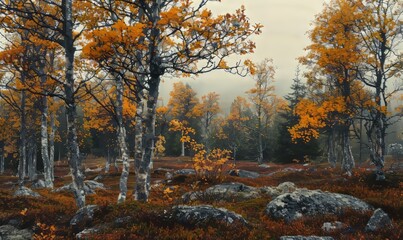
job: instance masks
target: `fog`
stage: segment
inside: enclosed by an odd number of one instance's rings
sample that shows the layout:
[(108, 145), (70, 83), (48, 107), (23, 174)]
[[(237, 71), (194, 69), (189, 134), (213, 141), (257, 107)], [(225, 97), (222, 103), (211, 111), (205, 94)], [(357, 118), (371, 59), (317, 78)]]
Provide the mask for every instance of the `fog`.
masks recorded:
[[(209, 2), (208, 7), (216, 14), (233, 12), (243, 4), (246, 9), (246, 13), (249, 18), (251, 23), (260, 23), (264, 25), (262, 34), (253, 39), (256, 43), (256, 49), (254, 54), (247, 57), (257, 62), (261, 61), (266, 58), (272, 58), (276, 70), (275, 81), (276, 91), (278, 95), (283, 96), (289, 92), (289, 88), (295, 75), (295, 70), (298, 64), (297, 58), (304, 55), (304, 49), (310, 42), (306, 33), (311, 28), (311, 24), (316, 16), (321, 10), (325, 1), (320, 0), (223, 0), (220, 2)], [(226, 109), (236, 96), (240, 96), (245, 95), (245, 92), (253, 86), (253, 80), (249, 77), (244, 78), (221, 71), (217, 71), (210, 73), (201, 75), (191, 79), (165, 79), (160, 91), (161, 96), (165, 104), (169, 101), (169, 93), (172, 89), (173, 82), (179, 81), (183, 81), (190, 84), (197, 92), (199, 97), (209, 92), (216, 91), (221, 97), (221, 103)], [(235, 61), (238, 56), (235, 56), (230, 60)]]

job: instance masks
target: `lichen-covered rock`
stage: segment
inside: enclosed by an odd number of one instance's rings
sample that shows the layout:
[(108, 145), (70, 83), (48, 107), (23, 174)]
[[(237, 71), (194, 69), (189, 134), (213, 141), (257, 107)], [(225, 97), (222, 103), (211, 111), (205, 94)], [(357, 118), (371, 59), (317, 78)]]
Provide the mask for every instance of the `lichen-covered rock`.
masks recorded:
[(376, 209), (368, 222), (365, 228), (365, 231), (370, 232), (375, 232), (379, 230), (380, 229), (389, 228), (392, 226), (392, 222), (387, 213), (385, 213), (382, 209), (378, 208), (379, 209)]
[(82, 230), (88, 226), (92, 223), (95, 211), (99, 208), (97, 205), (88, 205), (78, 210), (75, 215), (71, 220), (70, 222), (70, 226), (72, 227), (75, 232)]
[(244, 170), (238, 169), (234, 169), (229, 171), (229, 175), (234, 176), (245, 178), (257, 178), (261, 175), (259, 173), (251, 171)]
[(259, 188), (260, 193), (267, 195), (271, 197), (276, 197), (283, 194), (293, 192), (298, 189), (294, 183), (290, 182), (282, 182), (284, 183), (280, 183), (277, 187), (269, 187), (267, 186)]
[(18, 229), (15, 227), (11, 225), (2, 225), (4, 226), (0, 226), (0, 240), (23, 240), (27, 239), (28, 240), (32, 239), (33, 235), (33, 231), (29, 229)]
[(291, 193), (282, 194), (274, 199), (267, 205), (266, 210), (267, 215), (276, 219), (283, 219), (287, 221), (291, 221), (299, 218), (303, 216), (312, 216), (320, 214), (338, 214), (342, 213), (343, 209), (350, 209), (363, 212), (373, 209), (371, 206), (361, 200), (351, 196), (347, 195), (327, 192), (323, 192), (319, 190), (314, 190), (298, 189)]
[(248, 186), (244, 184), (234, 182), (236, 183), (226, 183), (215, 185), (209, 188), (204, 191), (191, 192), (185, 193), (182, 197), (182, 199), (185, 203), (197, 200), (212, 201), (242, 201), (261, 197), (258, 189), (253, 187)]
[(240, 215), (226, 209), (222, 208), (216, 208), (212, 206), (208, 205), (190, 206), (181, 205), (177, 206), (174, 206), (171, 211), (167, 215), (168, 221), (175, 221), (182, 224), (186, 225), (199, 226), (208, 224), (213, 223), (224, 223), (228, 225), (232, 224), (236, 222), (247, 225), (247, 221)]
[(319, 236), (284, 236), (280, 237), (280, 240), (334, 240), (334, 238), (326, 236), (323, 237)]
[(17, 197), (20, 196), (24, 196), (33, 197), (38, 198), (36, 197), (41, 197), (41, 195), (35, 192), (34, 191), (27, 187), (21, 186), (23, 187), (19, 187), (14, 193), (13, 196)]
[(181, 170), (176, 170), (174, 173), (174, 175), (195, 175), (196, 173), (194, 169), (179, 169)]
[(226, 200), (236, 200), (240, 201), (258, 198), (260, 195), (257, 188), (251, 187), (244, 184), (234, 182), (236, 183), (225, 183), (216, 185), (209, 188), (205, 190), (205, 194), (212, 196), (213, 196), (219, 200), (221, 199)]
[(297, 188), (295, 184), (291, 182), (284, 182), (282, 183), (281, 183), (276, 187), (281, 193), (282, 194), (286, 193), (290, 193), (296, 190)]
[(259, 188), (259, 191), (263, 194), (268, 195), (272, 197), (276, 197), (280, 195), (285, 193), (289, 193), (295, 191), (297, 188), (294, 183), (290, 182), (285, 182), (280, 184), (276, 187), (271, 187), (267, 186)]

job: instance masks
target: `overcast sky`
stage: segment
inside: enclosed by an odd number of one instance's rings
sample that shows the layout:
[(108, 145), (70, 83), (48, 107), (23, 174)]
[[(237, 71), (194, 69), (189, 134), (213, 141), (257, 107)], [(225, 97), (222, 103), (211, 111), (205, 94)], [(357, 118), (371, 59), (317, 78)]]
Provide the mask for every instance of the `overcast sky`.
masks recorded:
[[(310, 43), (306, 33), (311, 28), (311, 24), (314, 19), (315, 15), (321, 11), (325, 0), (223, 0), (220, 2), (209, 2), (208, 7), (215, 13), (232, 13), (242, 5), (246, 6), (246, 13), (252, 23), (260, 23), (264, 25), (262, 34), (254, 38), (257, 47), (254, 54), (249, 57), (253, 60), (258, 62), (266, 58), (272, 58), (276, 68), (275, 83), (277, 94), (283, 96), (289, 92), (289, 87), (295, 74), (295, 70), (298, 63), (296, 58), (305, 54), (303, 49)], [(237, 96), (242, 95), (253, 86), (253, 80), (249, 78), (243, 78), (220, 71), (202, 75), (194, 79), (186, 80), (179, 80), (189, 83), (197, 92), (199, 97), (209, 92), (214, 91), (220, 94), (222, 103), (227, 107), (233, 100)], [(169, 98), (169, 93), (172, 89), (172, 83), (179, 79), (166, 79), (161, 87), (160, 93), (166, 105)]]

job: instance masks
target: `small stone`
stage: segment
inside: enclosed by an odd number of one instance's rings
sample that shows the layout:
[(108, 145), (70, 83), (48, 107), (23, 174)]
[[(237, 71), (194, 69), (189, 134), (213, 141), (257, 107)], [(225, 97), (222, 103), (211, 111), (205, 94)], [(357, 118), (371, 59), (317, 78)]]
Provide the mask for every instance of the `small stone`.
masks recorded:
[(96, 227), (93, 228), (91, 228), (85, 229), (80, 232), (76, 234), (76, 239), (88, 239), (89, 236), (87, 235), (98, 233), (102, 230)]
[(326, 236), (323, 237), (319, 236), (284, 236), (280, 237), (280, 240), (334, 240), (334, 238)]
[(176, 170), (174, 173), (174, 175), (195, 175), (196, 173), (194, 169), (179, 169), (181, 170)]
[(261, 175), (259, 173), (251, 171), (244, 170), (238, 169), (234, 169), (229, 171), (229, 175), (234, 176), (245, 178), (257, 178)]
[(175, 169), (163, 168), (158, 168), (154, 170), (154, 174), (164, 174), (169, 172), (173, 172), (174, 170)]
[(165, 177), (168, 181), (169, 180), (173, 179), (173, 174), (171, 172), (167, 172), (166, 174), (165, 172)]
[(45, 181), (44, 181), (41, 179), (38, 180), (34, 183), (32, 184), (31, 188), (34, 189), (39, 189), (46, 188), (46, 186)]
[(343, 229), (347, 227), (346, 224), (343, 223), (338, 221), (334, 221), (336, 222), (327, 222), (323, 223), (322, 228), (323, 231), (325, 232), (329, 232), (337, 230)]
[(99, 167), (94, 169), (89, 168), (85, 169), (85, 171), (86, 173), (91, 172), (99, 172), (103, 171), (103, 168)]
[(23, 186), (19, 188), (15, 191), (13, 196), (24, 196), (33, 197), (38, 198), (36, 197), (41, 197), (41, 195), (33, 191), (29, 188)]
[(392, 226), (392, 222), (387, 213), (385, 213), (382, 209), (378, 208), (379, 209), (376, 209), (368, 222), (365, 228), (365, 231), (370, 232), (375, 232), (379, 230), (380, 229), (389, 228)]
[(270, 168), (270, 166), (266, 164), (260, 164), (259, 167), (266, 168)]

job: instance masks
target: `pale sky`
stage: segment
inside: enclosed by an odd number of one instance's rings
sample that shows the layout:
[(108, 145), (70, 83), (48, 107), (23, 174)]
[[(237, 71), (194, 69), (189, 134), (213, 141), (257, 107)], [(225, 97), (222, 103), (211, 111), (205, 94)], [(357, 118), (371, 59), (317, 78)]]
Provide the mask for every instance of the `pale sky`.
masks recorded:
[[(233, 12), (243, 4), (246, 9), (246, 13), (249, 18), (251, 23), (260, 23), (264, 25), (262, 34), (254, 38), (257, 47), (254, 54), (248, 57), (254, 61), (259, 62), (266, 58), (272, 58), (276, 69), (275, 82), (276, 90), (278, 95), (282, 96), (286, 94), (290, 91), (289, 87), (295, 75), (295, 70), (298, 64), (296, 58), (304, 55), (304, 48), (310, 44), (308, 37), (306, 33), (310, 28), (316, 14), (320, 13), (326, 0), (223, 0), (220, 2), (211, 2), (207, 5), (213, 12), (218, 14), (222, 13)], [(253, 80), (249, 77), (243, 78), (221, 71), (217, 71), (212, 73), (201, 75), (195, 79), (185, 80), (179, 80), (189, 83), (198, 94), (199, 98), (206, 93), (214, 91), (220, 94), (222, 104), (228, 107), (236, 96), (245, 96), (245, 92), (253, 86)], [(164, 99), (164, 103), (167, 104), (169, 97), (169, 93), (172, 89), (172, 83), (179, 79), (166, 79), (160, 89), (160, 96)]]

